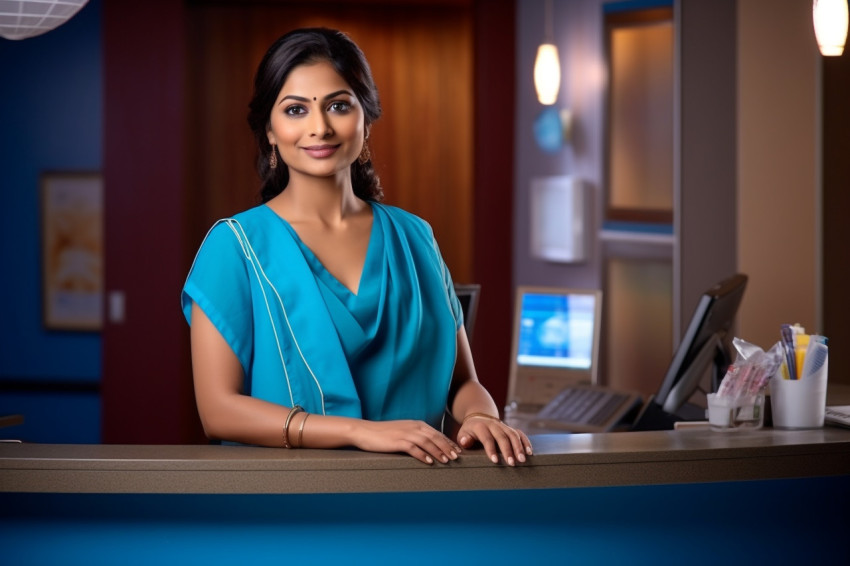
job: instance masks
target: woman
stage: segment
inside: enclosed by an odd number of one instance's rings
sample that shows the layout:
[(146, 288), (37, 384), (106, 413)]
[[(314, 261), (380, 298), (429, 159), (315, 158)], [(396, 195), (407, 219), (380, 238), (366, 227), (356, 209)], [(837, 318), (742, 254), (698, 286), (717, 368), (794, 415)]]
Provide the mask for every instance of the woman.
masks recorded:
[[(258, 142), (263, 204), (215, 224), (203, 242), (186, 282), (181, 302), (190, 325), (195, 392), (202, 423), (208, 437), (256, 445), (321, 448), (352, 446), (372, 452), (404, 452), (426, 463), (455, 461), (462, 449), (480, 443), (494, 464), (501, 458), (512, 466), (532, 453), (528, 437), (500, 422), (495, 402), (477, 380), (458, 301), (429, 225), (406, 211), (378, 204), (383, 195), (367, 149), (368, 130), (382, 112), (369, 67), (360, 49), (343, 33), (324, 29), (304, 29), (288, 33), (271, 46), (258, 68), (248, 120)], [(460, 424), (454, 441), (440, 431), (446, 410)]]

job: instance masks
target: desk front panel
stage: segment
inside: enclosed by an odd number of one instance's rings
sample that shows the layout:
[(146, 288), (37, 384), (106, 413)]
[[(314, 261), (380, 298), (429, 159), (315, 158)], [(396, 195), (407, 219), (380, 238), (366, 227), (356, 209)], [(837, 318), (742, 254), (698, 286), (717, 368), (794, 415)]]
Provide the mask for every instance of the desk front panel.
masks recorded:
[(845, 502), (850, 501), (850, 475), (824, 478), (616, 487), (481, 491), (248, 495), (2, 493), (0, 499), (0, 563), (19, 566), (54, 564), (124, 565), (187, 564), (507, 564), (707, 564), (826, 564), (847, 559), (846, 535), (850, 524)]

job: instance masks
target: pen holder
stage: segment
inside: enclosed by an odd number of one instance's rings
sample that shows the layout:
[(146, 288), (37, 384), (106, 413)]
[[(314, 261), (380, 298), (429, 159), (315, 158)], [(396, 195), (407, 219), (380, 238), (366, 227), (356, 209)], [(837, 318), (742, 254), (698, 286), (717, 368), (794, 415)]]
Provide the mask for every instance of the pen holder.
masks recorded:
[(825, 365), (816, 373), (806, 378), (797, 380), (784, 379), (780, 372), (770, 380), (772, 416), (774, 428), (794, 429), (821, 428), (824, 424), (827, 383), (827, 366)]
[(715, 392), (707, 395), (708, 418), (712, 431), (727, 432), (745, 429), (752, 430), (763, 427), (765, 396), (761, 393), (749, 396), (732, 398), (716, 396)]

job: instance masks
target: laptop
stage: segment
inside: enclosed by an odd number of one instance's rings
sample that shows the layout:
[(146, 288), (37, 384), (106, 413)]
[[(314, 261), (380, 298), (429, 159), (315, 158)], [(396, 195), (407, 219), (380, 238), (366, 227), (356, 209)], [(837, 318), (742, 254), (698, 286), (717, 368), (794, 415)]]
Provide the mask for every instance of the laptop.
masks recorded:
[(511, 360), (505, 420), (531, 434), (548, 430), (574, 432), (604, 432), (613, 430), (630, 411), (643, 404), (639, 393), (615, 390), (598, 385), (598, 369), (602, 292), (598, 290), (521, 286), (516, 291)]

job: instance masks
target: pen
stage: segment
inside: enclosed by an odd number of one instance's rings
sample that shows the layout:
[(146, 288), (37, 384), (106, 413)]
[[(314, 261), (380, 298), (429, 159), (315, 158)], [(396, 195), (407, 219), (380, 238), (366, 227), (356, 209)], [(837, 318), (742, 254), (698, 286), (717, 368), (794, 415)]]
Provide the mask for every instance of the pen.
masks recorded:
[(793, 332), (795, 353), (795, 362), (798, 376), (798, 380), (804, 378), (803, 368), (805, 364), (805, 357), (810, 341), (810, 335), (806, 334), (798, 324), (795, 324), (792, 328)]
[(783, 324), (781, 327), (781, 339), (785, 355), (787, 368), (790, 380), (797, 380), (796, 357), (794, 343), (793, 330), (789, 324)]

